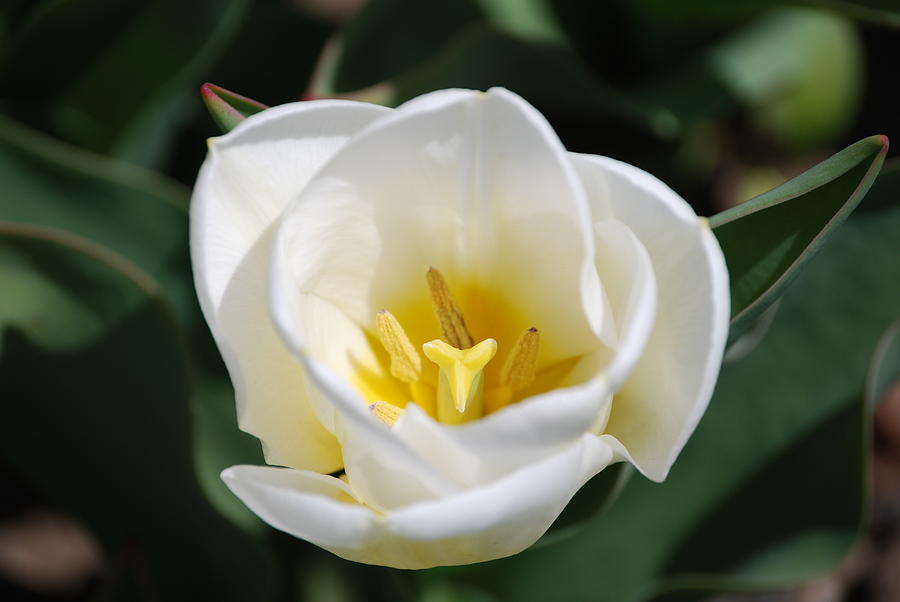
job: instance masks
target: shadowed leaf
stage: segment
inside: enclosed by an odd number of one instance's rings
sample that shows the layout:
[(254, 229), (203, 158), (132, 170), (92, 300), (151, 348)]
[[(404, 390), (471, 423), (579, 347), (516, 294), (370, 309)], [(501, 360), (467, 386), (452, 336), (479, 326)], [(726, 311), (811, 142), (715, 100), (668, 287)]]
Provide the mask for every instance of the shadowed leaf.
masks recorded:
[(782, 294), (784, 290), (864, 197), (879, 171), (887, 150), (887, 139), (882, 136), (873, 136), (854, 144), (797, 177), (770, 191), (710, 218), (710, 223), (726, 257), (731, 283), (732, 322), (729, 340), (734, 341)]
[[(52, 228), (0, 222), (0, 290), (17, 290), (22, 282), (37, 283), (51, 295), (0, 297), (0, 333), (2, 337), (0, 451), (4, 459), (50, 502), (86, 523), (103, 544), (110, 559), (123, 571), (139, 573), (140, 598), (174, 600), (266, 600), (272, 593), (272, 562), (257, 542), (218, 515), (203, 495), (192, 469), (189, 404), (191, 394), (187, 359), (182, 339), (153, 279), (128, 259), (83, 237)], [(90, 327), (64, 322), (70, 330), (64, 338), (48, 337), (46, 328), (59, 310), (70, 316), (74, 307)], [(128, 576), (110, 577), (107, 587), (114, 594)]]

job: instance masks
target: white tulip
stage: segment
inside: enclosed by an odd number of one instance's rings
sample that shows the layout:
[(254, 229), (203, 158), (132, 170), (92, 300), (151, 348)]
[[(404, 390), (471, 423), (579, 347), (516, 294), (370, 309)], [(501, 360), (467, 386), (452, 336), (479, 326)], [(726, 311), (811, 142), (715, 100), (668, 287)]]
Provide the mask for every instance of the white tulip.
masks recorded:
[(718, 373), (729, 324), (728, 277), (722, 253), (708, 226), (676, 193), (642, 170), (605, 157), (567, 153), (545, 119), (521, 98), (501, 88), (486, 92), (447, 90), (424, 95), (393, 110), (365, 103), (327, 100), (287, 104), (249, 117), (228, 134), (212, 140), (191, 201), (191, 244), (195, 282), (203, 310), (235, 385), (240, 428), (261, 439), (269, 466), (233, 466), (222, 473), (223, 480), (246, 505), (270, 525), (355, 561), (405, 568), (472, 563), (515, 554), (537, 541), (585, 481), (613, 462), (627, 460), (651, 480), (662, 481), (708, 405)]

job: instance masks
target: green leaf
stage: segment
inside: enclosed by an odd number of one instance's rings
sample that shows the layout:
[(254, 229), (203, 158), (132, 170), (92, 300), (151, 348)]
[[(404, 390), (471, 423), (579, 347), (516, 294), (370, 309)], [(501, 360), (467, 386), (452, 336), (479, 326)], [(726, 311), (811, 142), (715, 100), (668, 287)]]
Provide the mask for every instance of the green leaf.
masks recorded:
[[(143, 273), (152, 281), (147, 285), (166, 302), (177, 318), (180, 336), (192, 343), (191, 408), (194, 413), (195, 461), (201, 486), (217, 509), (242, 526), (252, 528), (259, 524), (230, 493), (218, 477), (223, 468), (238, 463), (257, 463), (260, 457), (258, 440), (237, 430), (233, 393), (199, 309), (192, 284), (188, 248), (187, 191), (183, 186), (142, 168), (77, 149), (0, 117), (0, 179), (5, 193), (0, 196), (0, 219), (26, 229), (50, 228), (62, 235), (110, 250), (135, 272)], [(16, 282), (0, 288), (6, 292), (0, 302), (0, 321), (23, 328), (28, 325), (31, 340), (54, 349), (75, 349), (103, 333), (105, 323), (129, 308), (127, 301), (111, 295), (101, 297), (110, 303), (99, 316), (85, 311), (86, 298), (61, 292), (58, 285), (17, 263), (0, 263), (3, 271)], [(92, 295), (92, 289), (83, 289), (80, 295)], [(31, 316), (42, 308), (39, 321)]]
[(268, 108), (263, 104), (210, 83), (204, 83), (200, 89), (203, 100), (212, 116), (223, 132), (228, 132), (247, 117)]
[[(83, 521), (103, 544), (114, 572), (105, 584), (113, 598), (127, 598), (120, 590), (131, 574), (139, 574), (140, 599), (193, 600), (267, 600), (273, 592), (272, 562), (260, 544), (223, 519), (204, 498), (192, 469), (188, 402), (191, 396), (183, 340), (154, 280), (126, 257), (77, 235), (44, 226), (0, 223), (0, 289), (19, 290), (17, 296), (0, 296), (0, 331), (3, 353), (0, 359), (0, 394), (4, 419), (0, 423), (0, 451), (7, 465), (26, 478), (43, 500)], [(47, 338), (47, 325), (55, 323), (58, 310), (70, 318), (74, 308), (91, 326), (62, 338)], [(20, 283), (31, 281), (26, 286), (35, 296), (19, 291)], [(65, 318), (66, 328), (80, 328)]]
[(161, 284), (169, 302), (184, 325), (196, 324), (198, 316), (189, 269), (187, 242), (188, 225), (187, 214), (188, 190), (180, 184), (129, 163), (105, 158), (67, 145), (0, 116), (0, 179), (3, 183), (3, 193), (0, 197), (0, 220), (46, 226), (68, 231), (108, 247), (133, 262)]
[[(214, 68), (202, 77), (207, 81), (215, 82), (233, 90), (252, 92), (254, 98), (270, 99), (278, 104), (299, 99), (305, 96), (311, 77), (323, 48), (334, 29), (333, 23), (312, 16), (293, 2), (254, 2), (251, 10), (242, 23), (240, 29)], [(195, 92), (195, 82), (191, 82), (191, 92)], [(199, 115), (205, 124), (207, 115)]]
[(190, 110), (195, 83), (222, 53), (236, 33), (250, 4), (249, 0), (201, 0), (191, 3), (189, 12), (179, 0), (140, 0), (126, 4), (112, 0), (81, 0), (77, 2), (45, 2), (32, 11), (11, 42), (2, 73), (3, 91), (10, 114), (85, 148), (144, 165), (154, 165), (163, 159), (177, 129)]
[[(643, 2), (643, 37), (651, 37), (650, 45), (659, 55), (647, 60), (658, 69), (639, 81), (631, 93), (634, 102), (668, 116), (668, 137), (689, 133), (692, 126), (707, 126), (710, 120), (723, 120), (739, 109), (746, 117), (746, 125), (761, 138), (770, 154), (773, 148), (815, 148), (834, 139), (846, 130), (854, 118), (861, 97), (864, 55), (860, 37), (854, 24), (831, 11), (806, 8), (780, 8), (761, 11), (768, 2), (745, 3), (693, 3), (688, 7), (681, 3), (670, 6), (654, 2)], [(664, 41), (667, 36), (683, 37), (685, 31), (695, 33), (688, 38), (693, 45), (681, 50)], [(736, 13), (723, 22), (717, 22), (714, 11), (722, 9)], [(705, 36), (714, 41), (697, 48), (697, 41)], [(694, 30), (706, 20), (706, 33)]]
[(810, 2), (828, 9), (843, 13), (848, 16), (872, 24), (900, 29), (900, 11), (894, 0), (810, 0)]
[[(334, 40), (323, 54), (311, 88), (313, 95), (345, 97), (395, 105), (430, 91), (454, 87), (481, 89), (502, 85), (522, 95), (543, 109), (557, 109), (568, 117), (596, 122), (603, 119), (626, 120), (644, 130), (647, 122), (659, 118), (658, 112), (647, 113), (598, 78), (589, 65), (570, 49), (566, 36), (553, 15), (552, 7), (542, 0), (529, 0), (525, 3), (494, 0), (440, 1), (419, 7), (399, 0), (377, 0), (366, 4), (340, 37)], [(399, 34), (386, 37), (383, 31), (393, 31)]]
[(194, 462), (200, 485), (212, 505), (232, 522), (251, 532), (259, 534), (265, 532), (266, 528), (260, 519), (247, 508), (225, 485), (219, 475), (225, 468), (239, 464), (265, 465), (259, 440), (251, 435), (238, 430), (234, 391), (228, 379), (209, 374), (196, 377), (191, 407), (193, 416)]
[(784, 297), (767, 336), (749, 356), (724, 368), (710, 407), (665, 482), (657, 485), (635, 475), (610, 510), (592, 520), (586, 529), (558, 544), (532, 548), (514, 557), (480, 565), (421, 572), (419, 579), (470, 582), (502, 599), (523, 602), (556, 599), (565, 583), (565, 599), (574, 602), (635, 602), (677, 589), (687, 601), (702, 593), (725, 589), (790, 587), (835, 566), (852, 545), (864, 519), (867, 500), (864, 485), (868, 447), (862, 390), (871, 351), (900, 308), (900, 263), (896, 262), (900, 206), (858, 213), (842, 227)]
[(394, 78), (431, 57), (460, 29), (483, 18), (483, 14), (472, 0), (436, 0), (427, 3), (409, 2), (402, 0), (375, 0), (366, 3), (345, 29), (332, 52), (338, 54), (327, 74), (320, 74), (318, 94), (327, 95), (357, 91)]
[(865, 201), (859, 208), (860, 211), (882, 210), (900, 204), (900, 157), (895, 157), (886, 160), (872, 188), (866, 196)]
[(609, 509), (621, 494), (634, 472), (631, 466), (623, 463), (612, 466), (593, 477), (572, 498), (548, 530), (534, 546), (543, 546), (557, 543), (581, 531), (594, 519)]
[(552, 0), (475, 0), (490, 22), (502, 31), (515, 35), (521, 39), (526, 40), (546, 42), (562, 46), (570, 46), (570, 42), (555, 13), (558, 9)]
[(880, 402), (893, 386), (900, 382), (900, 317), (884, 331), (873, 353), (866, 380), (865, 394), (867, 406), (873, 407)]
[(599, 78), (575, 55), (563, 48), (525, 41), (486, 25), (473, 25), (462, 30), (455, 36), (432, 58), (398, 77), (390, 83), (396, 90), (396, 101), (401, 102), (432, 90), (455, 87), (486, 89), (492, 86), (502, 86), (519, 93), (541, 109), (564, 113), (571, 119), (580, 119), (582, 123), (593, 124), (602, 119), (625, 121), (638, 125), (652, 119), (637, 108), (629, 105), (624, 98)]
[(719, 79), (749, 111), (756, 126), (768, 139), (791, 147), (813, 148), (832, 139), (846, 129), (855, 116), (862, 88), (863, 62), (862, 42), (853, 24), (829, 11), (800, 8), (785, 8), (769, 12), (714, 48), (708, 55), (709, 65)]
[(730, 340), (735, 340), (753, 324), (754, 320), (782, 294), (784, 290), (864, 197), (879, 171), (887, 150), (888, 140), (882, 136), (873, 136), (856, 143), (783, 185), (710, 218), (710, 223), (725, 255), (730, 277), (732, 316)]

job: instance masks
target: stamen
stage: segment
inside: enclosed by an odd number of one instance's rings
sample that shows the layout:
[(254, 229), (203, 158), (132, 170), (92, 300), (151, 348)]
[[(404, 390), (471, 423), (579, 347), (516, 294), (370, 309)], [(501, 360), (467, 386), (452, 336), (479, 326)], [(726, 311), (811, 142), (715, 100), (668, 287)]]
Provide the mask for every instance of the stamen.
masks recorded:
[(459, 349), (467, 349), (473, 346), (473, 339), (467, 328), (461, 311), (455, 302), (443, 275), (432, 266), (427, 272), (426, 277), (432, 300), (435, 313), (440, 323), (443, 338), (451, 345)]
[(501, 372), (500, 381), (502, 385), (508, 386), (517, 391), (526, 388), (534, 381), (540, 344), (540, 336), (537, 328), (532, 327), (525, 330), (519, 337), (507, 358)]
[(390, 427), (393, 426), (402, 414), (403, 410), (392, 404), (382, 401), (377, 401), (368, 406), (373, 415)]
[(458, 424), (481, 417), (483, 413), (484, 395), (483, 369), (496, 353), (497, 343), (492, 339), (486, 339), (473, 347), (463, 350), (454, 347), (441, 340), (431, 341), (423, 345), (423, 350), (427, 358), (439, 366), (439, 374), (437, 404), (437, 416), (439, 421), (450, 424)]
[(376, 331), (381, 342), (391, 359), (390, 371), (394, 377), (406, 383), (415, 383), (421, 378), (422, 370), (421, 358), (395, 316), (383, 308), (376, 315)]
[(512, 403), (516, 392), (528, 387), (535, 379), (540, 342), (539, 331), (533, 327), (526, 330), (521, 334), (507, 358), (501, 371), (500, 378), (500, 386), (488, 391), (485, 396), (485, 413), (489, 414), (495, 412)]

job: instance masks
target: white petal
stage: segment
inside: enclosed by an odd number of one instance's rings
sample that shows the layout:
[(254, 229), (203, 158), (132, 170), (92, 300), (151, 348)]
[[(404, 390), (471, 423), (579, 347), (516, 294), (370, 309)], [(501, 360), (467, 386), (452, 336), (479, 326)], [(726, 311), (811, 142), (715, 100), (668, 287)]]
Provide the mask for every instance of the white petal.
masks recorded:
[(347, 485), (339, 479), (313, 472), (267, 466), (238, 465), (227, 469), (220, 475), (233, 493), (264, 521), (276, 528), (326, 548), (353, 548), (369, 537), (375, 526), (375, 512), (358, 503)]
[(439, 424), (414, 405), (410, 405), (392, 429), (393, 433), (444, 474), (462, 487), (470, 487), (490, 482), (510, 472), (554, 454), (570, 445), (593, 427), (598, 418), (607, 414), (612, 390), (603, 375), (595, 373), (595, 377), (587, 382), (537, 395), (505, 408), (480, 420), (457, 426)]
[[(326, 365), (338, 376), (348, 382), (361, 387), (374, 385), (378, 388), (371, 395), (378, 394), (382, 400), (397, 403), (406, 403), (408, 392), (402, 389), (402, 384), (391, 376), (378, 361), (366, 333), (331, 302), (314, 295), (304, 295), (302, 299), (302, 311), (297, 311), (299, 329), (304, 333), (309, 356)], [(330, 398), (310, 382), (307, 388), (308, 398), (319, 422), (332, 434), (336, 429), (336, 409)]]
[(591, 174), (583, 178), (594, 212), (620, 221), (630, 228), (647, 250), (655, 275), (658, 291), (657, 315), (653, 330), (638, 363), (615, 398), (606, 432), (619, 440), (640, 470), (653, 480), (662, 480), (703, 414), (713, 391), (720, 367), (729, 325), (729, 300), (728, 277), (722, 253), (705, 220), (696, 216), (688, 204), (660, 181), (638, 168), (604, 157), (574, 155), (573, 160), (582, 174)]
[[(474, 549), (481, 557), (462, 560), (469, 562), (504, 556), (520, 551), (535, 541), (552, 523), (574, 494), (584, 483), (612, 461), (612, 451), (599, 437), (586, 433), (575, 443), (564, 450), (539, 462), (528, 465), (492, 483), (434, 501), (420, 503), (388, 513), (386, 519), (389, 529), (409, 539), (422, 541), (469, 536), (476, 538)], [(443, 550), (433, 550), (437, 554), (443, 554)]]
[(658, 293), (651, 260), (645, 247), (630, 229), (621, 222), (611, 219), (605, 219), (595, 222), (596, 267), (608, 298), (619, 336), (618, 344), (611, 362), (604, 370), (613, 390), (618, 390), (634, 368), (643, 353), (655, 322)]
[[(424, 275), (429, 266), (439, 267), (451, 284), (462, 281), (516, 304), (519, 313), (508, 347), (522, 329), (537, 325), (542, 331), (542, 362), (546, 364), (598, 348), (597, 333), (612, 339), (610, 322), (603, 317), (603, 295), (593, 264), (593, 236), (583, 190), (564, 150), (544, 119), (520, 98), (500, 89), (487, 92), (447, 91), (427, 95), (399, 108), (355, 137), (321, 169), (301, 196), (284, 214), (273, 257), (272, 294), (273, 314), (285, 338), (299, 351), (310, 352), (301, 324), (307, 296), (326, 299), (359, 325), (370, 329), (376, 310), (390, 308), (405, 326), (431, 320)], [(475, 338), (504, 338), (473, 327)], [(436, 322), (427, 334), (436, 339)]]
[(400, 506), (423, 500), (440, 498), (456, 492), (460, 488), (430, 464), (416, 451), (399, 438), (369, 411), (367, 404), (351, 386), (320, 361), (306, 357), (304, 363), (311, 380), (333, 405), (335, 412), (335, 432), (341, 442), (345, 470), (356, 496), (366, 504), (381, 510)]
[(304, 187), (314, 171), (342, 145), (350, 135), (388, 110), (381, 107), (340, 101), (321, 101), (280, 106), (250, 117), (225, 136), (210, 141), (210, 153), (201, 170), (191, 203), (191, 254), (197, 290), (203, 312), (221, 350), (235, 387), (240, 427), (262, 439), (268, 462), (331, 472), (341, 466), (340, 451), (336, 441), (317, 421), (307, 402), (301, 366), (290, 355), (275, 332), (268, 314), (266, 278), (274, 223), (289, 201)]
[(346, 559), (401, 568), (425, 568), (434, 566), (466, 564), (508, 556), (526, 548), (542, 535), (582, 484), (613, 460), (612, 451), (601, 438), (586, 434), (582, 439), (565, 450), (540, 462), (526, 467), (492, 483), (435, 500), (410, 505), (378, 515), (363, 506), (355, 505), (351, 490), (338, 480), (308, 472), (262, 467), (237, 466), (225, 471), (222, 479), (251, 509), (272, 526), (321, 546)]

